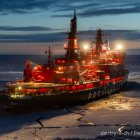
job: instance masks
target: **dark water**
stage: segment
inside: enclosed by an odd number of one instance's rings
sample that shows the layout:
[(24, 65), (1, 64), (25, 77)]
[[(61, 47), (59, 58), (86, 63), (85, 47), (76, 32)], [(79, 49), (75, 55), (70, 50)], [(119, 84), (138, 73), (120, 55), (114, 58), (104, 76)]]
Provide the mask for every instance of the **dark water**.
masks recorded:
[[(4, 83), (5, 82), (9, 81), (13, 81), (17, 79), (22, 79), (23, 75), (23, 72), (25, 65), (26, 60), (31, 60), (33, 65), (38, 64), (45, 64), (47, 61), (47, 56), (43, 55), (42, 56), (40, 55), (0, 55), (0, 87), (2, 87)], [(127, 55), (126, 58), (126, 67), (130, 70), (129, 79), (130, 80), (140, 81), (140, 55)]]

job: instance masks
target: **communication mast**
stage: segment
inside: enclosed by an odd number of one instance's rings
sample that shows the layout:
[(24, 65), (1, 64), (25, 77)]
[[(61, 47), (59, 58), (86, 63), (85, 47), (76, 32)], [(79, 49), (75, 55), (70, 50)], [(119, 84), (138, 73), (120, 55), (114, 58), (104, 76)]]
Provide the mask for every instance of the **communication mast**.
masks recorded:
[(78, 58), (79, 56), (79, 48), (78, 47), (76, 34), (77, 32), (77, 21), (76, 12), (74, 9), (74, 16), (71, 20), (70, 25), (70, 32), (68, 34), (68, 44), (66, 50), (67, 50), (66, 55), (67, 62), (68, 61), (70, 61)]

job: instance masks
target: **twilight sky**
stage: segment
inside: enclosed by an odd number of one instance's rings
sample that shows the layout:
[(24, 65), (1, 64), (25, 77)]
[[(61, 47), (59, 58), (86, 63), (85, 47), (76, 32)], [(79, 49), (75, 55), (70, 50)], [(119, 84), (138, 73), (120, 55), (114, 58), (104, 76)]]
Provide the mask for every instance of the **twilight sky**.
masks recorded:
[(93, 40), (95, 36), (95, 31), (99, 28), (104, 29), (106, 39), (110, 40), (111, 44), (113, 45), (117, 42), (122, 42), (126, 49), (140, 49), (140, 0), (0, 0), (0, 54), (42, 54), (49, 45), (53, 46), (53, 50), (57, 53), (60, 53), (62, 50), (64, 42), (66, 42), (67, 35), (66, 34), (69, 30), (69, 22), (73, 14), (73, 10), (76, 9), (77, 10), (78, 24), (78, 30), (80, 33), (79, 35), (78, 33), (79, 43), (84, 41)]

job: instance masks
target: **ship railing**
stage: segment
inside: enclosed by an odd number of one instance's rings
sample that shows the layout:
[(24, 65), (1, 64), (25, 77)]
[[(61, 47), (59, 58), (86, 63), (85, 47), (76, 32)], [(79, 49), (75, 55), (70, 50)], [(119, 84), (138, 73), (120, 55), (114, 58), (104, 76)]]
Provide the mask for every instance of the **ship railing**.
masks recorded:
[(54, 94), (70, 93), (74, 93), (79, 91), (92, 89), (95, 88), (96, 84), (95, 83), (97, 82), (93, 81), (95, 82), (88, 82), (83, 84), (71, 85), (65, 85), (61, 84), (57, 86), (51, 87), (43, 87), (35, 88), (31, 87), (33, 88), (26, 87), (18, 88), (20, 87), (11, 88), (9, 89), (10, 97), (13, 98), (24, 98), (28, 96), (46, 96)]
[(61, 84), (56, 86), (44, 87), (45, 86), (39, 87), (27, 87), (29, 86), (25, 87), (13, 87), (15, 88), (11, 87), (11, 89), (9, 86), (9, 90), (8, 92), (10, 93), (10, 97), (13, 98), (24, 98), (26, 96), (46, 96), (54, 94), (70, 93), (74, 93), (80, 91), (92, 89), (98, 87), (104, 87), (104, 86), (121, 82), (124, 78), (125, 77), (116, 77), (118, 78), (113, 78), (108, 80), (104, 80), (103, 82), (103, 80), (88, 82), (81, 84), (75, 84), (69, 85)]

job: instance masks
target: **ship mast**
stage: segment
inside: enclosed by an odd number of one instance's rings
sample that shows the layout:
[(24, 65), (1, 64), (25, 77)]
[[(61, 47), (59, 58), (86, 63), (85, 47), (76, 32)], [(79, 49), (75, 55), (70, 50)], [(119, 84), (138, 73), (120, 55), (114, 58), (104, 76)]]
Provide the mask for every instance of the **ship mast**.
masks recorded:
[(68, 41), (67, 48), (66, 57), (67, 61), (70, 61), (78, 58), (79, 56), (79, 52), (78, 54), (79, 48), (78, 47), (76, 34), (77, 32), (77, 21), (76, 12), (74, 9), (74, 16), (71, 20), (70, 25), (70, 32), (68, 34)]
[(44, 52), (47, 53), (48, 53), (48, 61), (47, 66), (49, 67), (53, 67), (54, 66), (53, 61), (52, 52), (50, 47), (49, 45), (48, 51)]
[(97, 57), (99, 58), (100, 57), (100, 53), (102, 49), (102, 45), (103, 43), (102, 38), (103, 34), (101, 29), (100, 28), (97, 32), (96, 36), (95, 40), (96, 38), (95, 44), (96, 42), (96, 51), (95, 49)]

